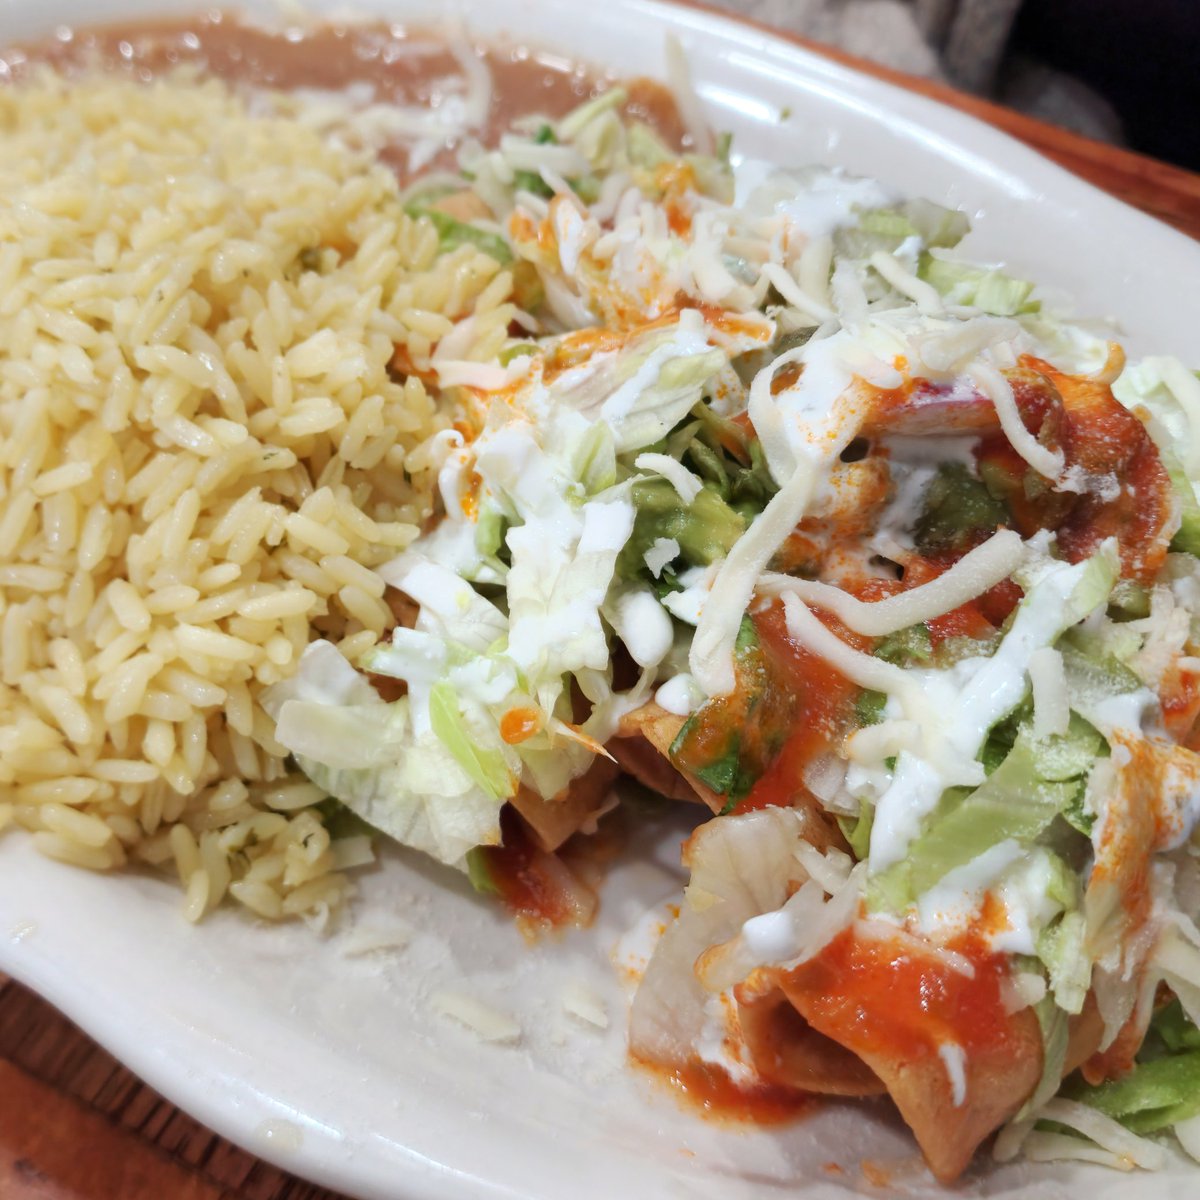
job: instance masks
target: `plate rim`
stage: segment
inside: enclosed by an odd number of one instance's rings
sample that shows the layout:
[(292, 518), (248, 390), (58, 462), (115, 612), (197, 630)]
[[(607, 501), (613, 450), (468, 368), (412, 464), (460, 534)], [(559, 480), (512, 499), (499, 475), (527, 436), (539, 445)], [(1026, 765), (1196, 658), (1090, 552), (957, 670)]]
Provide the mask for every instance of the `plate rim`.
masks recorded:
[[(720, 9), (701, 0), (624, 0), (631, 22), (640, 10), (659, 13), (679, 33), (698, 32), (719, 37), (722, 27), (749, 30), (762, 39), (763, 49), (782, 46), (795, 57), (795, 74), (817, 75), (831, 82), (840, 94), (870, 92), (877, 103), (898, 98), (913, 112), (916, 125), (938, 125), (950, 115), (963, 132), (949, 131), (946, 138), (960, 146), (972, 130), (982, 144), (971, 152), (991, 159), (992, 147), (1003, 149), (1003, 174), (1023, 181), (1040, 175), (1056, 194), (1066, 190), (1073, 204), (1099, 205), (1125, 223), (1136, 221), (1143, 234), (1162, 243), (1157, 253), (1183, 252), (1200, 266), (1200, 242), (1066, 168), (1011, 133), (928, 93), (909, 88), (888, 69), (876, 75), (864, 61), (834, 47), (825, 47), (791, 31), (774, 28), (753, 17)], [(274, 1166), (337, 1191), (365, 1195), (383, 1195), (372, 1180), (349, 1160), (340, 1163), (329, 1152), (338, 1140), (330, 1133), (324, 1142), (308, 1130), (301, 1146), (285, 1148), (253, 1141), (254, 1128), (216, 1094), (190, 1085), (186, 1063), (173, 1065), (149, 1043), (123, 1032), (117, 1019), (108, 1020), (89, 1003), (88, 985), (70, 980), (70, 964), (53, 962), (43, 954), (27, 955), (20, 950), (21, 937), (6, 930), (0, 936), (0, 970), (53, 1005), (143, 1082), (210, 1130)], [(419, 1162), (415, 1152), (406, 1161), (410, 1167), (398, 1182), (409, 1200), (461, 1200), (469, 1187), (478, 1198), (518, 1197), (507, 1185), (439, 1163)], [(817, 1180), (802, 1193), (806, 1198), (833, 1193)], [(15, 9), (23, 0), (4, 0), (3, 8)], [(532, 0), (533, 9), (555, 0)], [(470, 13), (472, 1), (458, 6)], [(29, 845), (18, 853), (36, 854)], [(686, 14), (701, 17), (700, 26)]]

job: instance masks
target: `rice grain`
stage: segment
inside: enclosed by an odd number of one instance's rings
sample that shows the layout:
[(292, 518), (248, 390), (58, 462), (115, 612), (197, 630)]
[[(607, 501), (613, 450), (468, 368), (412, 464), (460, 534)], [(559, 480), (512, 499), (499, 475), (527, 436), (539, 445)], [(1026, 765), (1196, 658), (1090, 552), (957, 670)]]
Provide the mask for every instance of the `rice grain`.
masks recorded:
[(367, 157), (289, 117), (298, 99), (259, 93), (252, 104), (224, 84), (183, 72), (143, 85), (123, 77), (84, 74), (67, 81), (45, 70), (0, 91), (0, 721), (0, 825), (26, 826), (40, 851), (90, 870), (114, 870), (130, 858), (156, 868), (175, 862), (189, 919), (200, 919), (228, 895), (263, 918), (298, 916), (322, 927), (350, 888), (343, 870), (369, 859), (361, 839), (331, 843), (315, 786), (290, 773), (257, 697), (264, 684), (287, 676), (309, 639), (327, 636), (354, 658), (392, 624), (377, 569), (411, 543), (429, 512), (434, 483), (426, 442), (449, 423), (417, 375), (397, 374), (395, 354), (428, 372), (432, 346), (467, 318), (483, 360), (502, 342), (512, 313), (510, 276), (470, 245), (440, 256), (435, 230), (404, 215), (395, 178)]

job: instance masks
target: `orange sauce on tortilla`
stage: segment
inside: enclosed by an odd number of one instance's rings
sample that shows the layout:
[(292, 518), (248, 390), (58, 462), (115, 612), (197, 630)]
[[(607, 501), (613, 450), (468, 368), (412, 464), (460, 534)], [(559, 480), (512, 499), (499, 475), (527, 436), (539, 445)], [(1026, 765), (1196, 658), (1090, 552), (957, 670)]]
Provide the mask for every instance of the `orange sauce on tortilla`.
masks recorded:
[[(796, 644), (787, 632), (782, 604), (777, 602), (754, 616), (755, 626), (764, 649), (781, 674), (781, 684), (799, 697), (798, 717), (780, 753), (736, 808), (739, 813), (776, 805), (791, 806), (803, 788), (802, 780), (804, 769), (816, 756), (824, 752), (846, 732), (859, 689), (830, 666), (824, 659)], [(839, 624), (838, 633), (853, 644), (854, 636)]]
[(813, 1026), (860, 1056), (884, 1055), (905, 1061), (937, 1052), (944, 1043), (956, 1043), (966, 1051), (1002, 1044), (1009, 1036), (1010, 1019), (1002, 999), (1002, 985), (1008, 973), (1006, 956), (990, 952), (977, 934), (967, 933), (948, 947), (969, 961), (974, 974), (966, 974), (933, 950), (908, 937), (891, 939), (865, 936), (853, 926), (834, 939), (814, 960), (802, 966), (811, 1010), (807, 1014)]
[(1104, 540), (1114, 536), (1119, 542), (1123, 577), (1149, 582), (1160, 568), (1167, 550), (1173, 502), (1169, 478), (1144, 423), (1115, 399), (1108, 384), (1090, 376), (1064, 374), (1045, 361), (1026, 354), (1010, 377), (1024, 425), (1045, 444), (1063, 451), (1065, 468), (1081, 477), (1087, 487), (1080, 493), (1026, 487), (1028, 466), (998, 430), (982, 438), (975, 458), (998, 479), (1008, 479), (1005, 497), (1017, 531), (1027, 538), (1042, 527), (1056, 530), (1058, 549), (1068, 561), (1077, 562), (1089, 557)]

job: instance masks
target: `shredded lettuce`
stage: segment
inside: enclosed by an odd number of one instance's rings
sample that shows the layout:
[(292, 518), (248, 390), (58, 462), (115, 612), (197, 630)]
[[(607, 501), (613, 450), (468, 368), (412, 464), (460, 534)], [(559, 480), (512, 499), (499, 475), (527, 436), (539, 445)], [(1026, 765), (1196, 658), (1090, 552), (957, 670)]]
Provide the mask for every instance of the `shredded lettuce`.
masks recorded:
[(905, 201), (899, 208), (912, 224), (927, 247), (954, 248), (970, 231), (970, 221), (966, 214), (960, 210), (944, 206), (923, 198), (915, 198)]
[(585, 496), (594, 497), (614, 486), (617, 481), (617, 464), (615, 447), (611, 430), (606, 423), (598, 422), (589, 426), (572, 449), (570, 459), (571, 470)]
[(1099, 757), (1107, 753), (1107, 746), (1101, 733), (1077, 713), (1072, 713), (1066, 734), (1053, 734), (1041, 739), (1029, 738), (1035, 773), (1043, 780), (1060, 782), (1084, 779)]
[(497, 358), (501, 366), (509, 366), (516, 358), (533, 356), (540, 353), (540, 347), (534, 342), (518, 342), (505, 347)]
[(1104, 644), (1089, 645), (1093, 640), (1086, 631), (1072, 631), (1059, 643), (1073, 711), (1085, 715), (1094, 711), (1097, 704), (1116, 696), (1137, 693), (1142, 686), (1139, 677), (1116, 657), (1105, 652), (1107, 648)]
[[(725, 354), (716, 348), (699, 353), (683, 354), (666, 358), (659, 367), (657, 380), (642, 391), (632, 412), (621, 420), (617, 434), (618, 444), (622, 450), (632, 448), (631, 443), (639, 447), (650, 444), (655, 438), (649, 436), (649, 431), (660, 437), (685, 416), (699, 398), (700, 390), (726, 363)], [(628, 378), (629, 368), (639, 365), (632, 361), (626, 369)]]
[[(436, 735), (413, 729), (409, 696), (388, 705), (329, 643), (318, 641), (307, 647), (294, 677), (265, 691), (262, 704), (276, 721), (276, 737), (295, 755), (298, 765), (312, 781), (377, 830), (442, 862), (459, 866), (472, 846), (499, 841), (499, 801), (478, 787)], [(332, 730), (338, 744), (333, 752), (321, 730)], [(331, 721), (340, 714), (348, 719)]]
[(860, 693), (855, 706), (855, 715), (856, 723), (861, 727), (877, 724), (883, 720), (888, 699), (887, 693), (869, 690), (865, 690)]
[(857, 227), (865, 233), (896, 240), (897, 244), (907, 237), (919, 235), (919, 231), (904, 212), (893, 209), (878, 209), (864, 212), (861, 216)]
[(582, 103), (572, 110), (558, 122), (552, 132), (558, 141), (568, 142), (578, 137), (588, 125), (604, 114), (621, 107), (628, 99), (628, 93), (625, 88), (618, 86), (609, 88), (597, 96)]
[(1039, 312), (1040, 302), (1029, 300), (1035, 286), (1032, 282), (1015, 278), (995, 268), (988, 268), (926, 252), (921, 255), (918, 272), (920, 278), (929, 283), (952, 302), (973, 306), (993, 315), (1006, 316)]
[(482, 559), (494, 559), (498, 554), (503, 544), (506, 522), (503, 514), (495, 507), (489, 504), (481, 507), (475, 527), (475, 547)]
[(477, 736), (467, 726), (454, 693), (449, 684), (443, 681), (433, 685), (429, 694), (429, 713), (433, 731), (471, 779), (493, 799), (500, 800), (508, 798), (515, 790), (515, 782), (503, 755), (499, 750), (486, 748), (478, 744)]
[(677, 1066), (693, 1057), (704, 1029), (710, 997), (695, 970), (699, 955), (736, 937), (748, 919), (780, 908), (787, 900), (793, 884), (804, 884), (807, 875), (796, 852), (810, 831), (808, 814), (802, 810), (774, 807), (735, 817), (712, 820), (698, 827), (683, 851), (692, 876), (678, 917), (659, 940), (632, 1004), (629, 1025), (629, 1048), (645, 1060)]
[[(869, 894), (874, 908), (901, 911), (940, 882), (947, 874), (972, 862), (996, 846), (1011, 840), (1024, 848), (1062, 839), (1061, 826), (1053, 839), (1049, 838), (1056, 818), (1061, 817), (1071, 826), (1076, 812), (1081, 809), (1088, 772), (1107, 747), (1099, 732), (1075, 714), (1066, 733), (1041, 739), (1033, 737), (1027, 702), (992, 730), (981, 756), (989, 776), (976, 789), (948, 788), (903, 859), (872, 878)], [(1076, 877), (1055, 853), (1044, 854), (1048, 895), (1064, 909), (1074, 909), (1078, 903)], [(1067, 965), (1065, 948), (1054, 943), (1061, 952), (1056, 969), (1062, 975)], [(854, 828), (855, 836), (863, 836), (861, 827)]]
[(853, 818), (839, 816), (837, 820), (840, 829), (851, 849), (856, 860), (860, 862), (868, 859), (871, 830), (873, 823), (874, 809), (868, 805), (863, 805), (859, 815)]
[(966, 865), (997, 844), (1011, 839), (1023, 844), (1033, 844), (1077, 791), (1076, 784), (1048, 781), (1038, 776), (1032, 738), (1019, 734), (1011, 752), (982, 785), (972, 791), (960, 788), (948, 789), (923, 831), (909, 846), (906, 857), (871, 882), (902, 908), (930, 889), (952, 870)]
[(1056, 1094), (1061, 1085), (1069, 1041), (1069, 1025), (1067, 1016), (1050, 996), (1046, 996), (1034, 1006), (1043, 1040), (1043, 1068), (1041, 1080), (1014, 1120), (1022, 1120), (1034, 1113)]
[[(1188, 1024), (1183, 1044), (1176, 1049), (1163, 1052), (1155, 1046), (1153, 1031), (1136, 1067), (1125, 1076), (1093, 1086), (1077, 1083), (1070, 1085), (1064, 1093), (1119, 1121), (1132, 1132), (1143, 1135), (1157, 1132), (1200, 1115), (1200, 1048), (1195, 1027)], [(1164, 1011), (1175, 1014), (1171, 1019), (1179, 1023), (1177, 1002)]]
[(1172, 448), (1159, 443), (1158, 447), (1163, 465), (1167, 472), (1173, 491), (1180, 503), (1180, 525), (1171, 542), (1171, 549), (1200, 557), (1200, 502), (1196, 487), (1183, 468)]
[[(633, 529), (634, 514), (628, 485), (615, 486), (615, 449), (605, 427), (566, 409), (537, 429), (508, 423), (480, 434), (472, 445), (479, 492), (477, 521), (449, 513), (437, 530), (388, 566), (388, 579), (420, 605), (415, 628), (399, 627), (363, 658), (365, 669), (405, 680), (408, 694), (390, 706), (332, 649), (308, 653), (297, 676), (274, 697), (279, 737), (311, 778), (379, 829), (448, 863), (459, 864), (470, 847), (499, 840), (498, 810), (523, 782), (545, 797), (556, 796), (591, 764), (594, 742), (610, 737), (622, 699), (611, 689), (611, 658), (601, 610), (612, 584), (618, 554)], [(499, 736), (504, 715), (518, 706), (538, 713), (538, 730), (516, 747)], [(464, 579), (464, 548), (496, 566), (485, 584), (504, 588), (493, 602)], [(581, 738), (562, 736), (563, 722), (575, 722), (571, 701), (572, 680), (584, 687), (594, 703)]]
[(592, 420), (604, 420), (610, 427), (618, 453), (644, 449), (661, 440), (683, 420), (700, 399), (706, 384), (729, 362), (725, 351), (710, 347), (700, 312), (688, 309), (681, 313), (677, 325), (642, 333), (614, 355), (597, 355), (590, 371), (567, 373), (552, 388), (553, 396)]
[(717, 155), (688, 154), (684, 156), (684, 161), (691, 167), (698, 192), (723, 204), (732, 204), (735, 193), (735, 179), (728, 158)]
[(1125, 406), (1147, 418), (1147, 427), (1158, 449), (1181, 508), (1181, 524), (1172, 541), (1172, 549), (1200, 555), (1200, 374), (1188, 371), (1178, 359), (1159, 355), (1128, 365), (1113, 384), (1113, 394)]
[(1183, 1051), (1200, 1051), (1200, 1031), (1189, 1018), (1177, 999), (1157, 1010), (1153, 1017), (1146, 1052), (1155, 1053), (1155, 1042), (1161, 1043), (1161, 1053), (1179, 1053)]
[(467, 852), (466, 859), (466, 867), (469, 880), (476, 892), (482, 895), (488, 895), (495, 896), (499, 895), (499, 889), (491, 874), (487, 853), (484, 848), (476, 846)]
[(1050, 989), (1057, 1007), (1068, 1013), (1076, 1014), (1082, 1011), (1091, 982), (1092, 964), (1086, 952), (1086, 919), (1080, 911), (1068, 911), (1040, 932), (1037, 942), (1037, 954), (1048, 974)]
[(715, 487), (723, 499), (745, 517), (750, 518), (760, 513), (779, 488), (770, 473), (760, 441), (733, 421), (716, 413), (708, 403), (701, 403), (691, 411), (697, 422), (689, 426), (678, 456), (688, 463), (696, 473)]
[[(1108, 539), (1087, 561), (1083, 570), (1064, 605), (1059, 629), (1064, 632), (1090, 615), (1105, 604), (1120, 576), (1120, 563), (1115, 539)], [(1024, 585), (1033, 581), (1031, 576), (1028, 580), (1017, 580)]]
[(553, 190), (542, 178), (538, 173), (522, 169), (514, 172), (513, 185), (515, 190), (528, 192), (534, 195), (547, 199), (553, 195)]
[(652, 169), (664, 163), (672, 161), (674, 156), (670, 149), (654, 130), (644, 122), (636, 121), (631, 123), (627, 131), (627, 152), (631, 161), (635, 166)]
[(909, 200), (895, 206), (861, 211), (856, 225), (844, 225), (834, 233), (835, 250), (845, 258), (864, 259), (876, 251), (894, 252), (908, 239), (914, 239), (925, 247), (952, 247), (957, 245), (970, 229), (969, 219), (961, 211), (923, 200)]
[(441, 250), (449, 252), (469, 243), (506, 266), (513, 262), (513, 253), (505, 240), (496, 234), (459, 220), (442, 211), (413, 203), (405, 205), (405, 212), (414, 219), (426, 219), (433, 225), (437, 233)]

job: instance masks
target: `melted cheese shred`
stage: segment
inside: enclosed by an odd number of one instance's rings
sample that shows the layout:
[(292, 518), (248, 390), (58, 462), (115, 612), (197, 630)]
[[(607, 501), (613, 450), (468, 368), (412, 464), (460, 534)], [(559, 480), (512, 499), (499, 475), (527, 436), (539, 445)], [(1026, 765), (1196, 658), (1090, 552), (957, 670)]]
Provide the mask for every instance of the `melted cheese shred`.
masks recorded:
[[(768, 563), (805, 514), (823, 472), (858, 432), (865, 414), (852, 392), (853, 377), (840, 367), (813, 361), (814, 346), (828, 354), (833, 339), (787, 351), (757, 373), (751, 386), (748, 413), (760, 439), (769, 468), (782, 487), (734, 545), (719, 570), (703, 607), (688, 659), (692, 675), (708, 696), (727, 695), (736, 687), (733, 652), (741, 622)], [(775, 373), (793, 361), (805, 364), (798, 383), (775, 397), (770, 392)], [(785, 408), (785, 397), (794, 402)]]
[(1061, 1098), (1056, 1098), (1047, 1102), (1039, 1112), (1039, 1117), (1056, 1122), (1080, 1133), (1119, 1158), (1147, 1170), (1160, 1170), (1166, 1166), (1168, 1160), (1166, 1148), (1149, 1139), (1136, 1135), (1110, 1117), (1085, 1104)]
[(911, 717), (923, 712), (924, 706), (919, 687), (909, 672), (881, 659), (854, 649), (825, 626), (796, 594), (784, 594), (783, 600), (787, 630), (795, 641), (827, 662), (847, 679), (865, 689), (886, 693), (895, 696)]
[(1003, 433), (1016, 453), (1037, 473), (1051, 480), (1057, 480), (1064, 469), (1064, 456), (1061, 450), (1054, 451), (1043, 445), (1026, 428), (1020, 414), (1011, 385), (999, 370), (987, 363), (975, 362), (967, 372), (981, 392), (993, 401)]
[(756, 373), (750, 387), (747, 412), (757, 434), (772, 475), (778, 481), (783, 477), (794, 475), (797, 465), (782, 412), (771, 392), (771, 386), (776, 374), (786, 366), (804, 361), (808, 345), (794, 348), (774, 358), (770, 364)]
[(1070, 721), (1070, 701), (1062, 653), (1049, 645), (1034, 651), (1029, 657), (1028, 670), (1032, 690), (1034, 709), (1033, 735), (1038, 739), (1053, 735), (1066, 735)]
[(893, 255), (883, 251), (875, 251), (870, 258), (870, 264), (883, 279), (899, 292), (913, 300), (920, 312), (926, 315), (939, 315), (945, 311), (941, 296), (934, 287), (907, 270)]
[(758, 579), (777, 550), (803, 516), (815, 489), (816, 471), (806, 464), (802, 464), (733, 547), (720, 569), (704, 604), (689, 656), (690, 671), (707, 696), (727, 695), (735, 689), (734, 647), (741, 622), (753, 596)]
[(687, 57), (682, 44), (677, 36), (673, 33), (666, 36), (664, 50), (667, 79), (678, 109), (696, 153), (711, 154), (714, 148), (711, 127), (703, 111), (702, 103), (693, 83)]
[(677, 460), (666, 454), (648, 452), (638, 455), (634, 462), (635, 468), (659, 475), (671, 484), (684, 505), (691, 505), (702, 490), (702, 482), (699, 477)]
[(964, 1105), (967, 1095), (966, 1053), (962, 1046), (956, 1042), (947, 1041), (940, 1044), (938, 1052), (951, 1086), (953, 1104), (957, 1109)]
[(816, 300), (805, 292), (793, 276), (782, 266), (776, 263), (765, 263), (760, 273), (774, 286), (786, 303), (819, 323), (830, 319), (834, 315), (831, 309)]
[(821, 303), (832, 316), (832, 312), (826, 304), (829, 294), (829, 281), (833, 265), (833, 242), (829, 234), (818, 237), (811, 237), (805, 245), (801, 253), (798, 265), (799, 284), (806, 295)]
[(833, 585), (775, 574), (766, 575), (758, 590), (775, 594), (789, 594), (832, 613), (853, 631), (867, 636), (878, 637), (939, 617), (973, 600), (1011, 575), (1023, 562), (1025, 555), (1024, 545), (1019, 535), (1009, 530), (1001, 530), (986, 542), (971, 551), (944, 573), (927, 583), (890, 597), (872, 602), (864, 602)]

